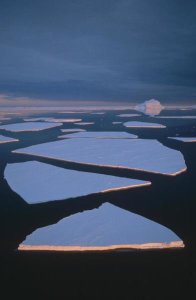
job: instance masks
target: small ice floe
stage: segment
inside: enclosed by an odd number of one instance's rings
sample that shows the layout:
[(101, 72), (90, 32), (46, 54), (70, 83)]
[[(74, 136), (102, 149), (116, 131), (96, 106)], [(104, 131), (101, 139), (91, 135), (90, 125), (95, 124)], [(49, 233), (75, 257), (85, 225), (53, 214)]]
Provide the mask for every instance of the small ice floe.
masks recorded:
[(28, 118), (22, 119), (26, 122), (33, 122), (42, 121), (46, 121), (46, 122), (50, 120), (51, 118), (42, 117), (38, 117), (36, 118)]
[(62, 132), (72, 133), (73, 132), (85, 132), (86, 130), (85, 129), (75, 128), (70, 128), (68, 129), (61, 129)]
[(66, 169), (35, 161), (30, 161), (28, 162), (8, 164), (5, 169), (4, 174), (5, 178), (12, 189), (22, 197), (26, 201), (30, 204), (55, 200), (62, 200), (91, 194), (116, 190), (132, 188), (138, 186), (150, 185), (150, 182), (107, 175), (79, 171)]
[(135, 106), (135, 110), (139, 111), (145, 114), (150, 116), (154, 116), (160, 114), (160, 113), (164, 108), (158, 100), (152, 99), (147, 101), (146, 101), (143, 103), (139, 104)]
[(68, 134), (60, 137), (75, 138), (89, 138), (106, 139), (120, 139), (133, 138), (137, 138), (137, 135), (132, 134), (125, 132), (94, 132), (90, 131), (92, 132), (82, 132), (70, 134)]
[(56, 127), (63, 125), (63, 123), (58, 123), (34, 122), (27, 122), (23, 123), (18, 123), (5, 125), (1, 125), (0, 128), (1, 129), (3, 129), (7, 131), (16, 132), (22, 132), (35, 131), (39, 131), (51, 128)]
[(104, 112), (94, 112), (90, 114), (94, 115), (104, 115), (106, 113)]
[(25, 119), (23, 120), (27, 122), (42, 121), (46, 122), (63, 123), (73, 123), (82, 121), (82, 119), (78, 119), (62, 118), (58, 119), (56, 118), (46, 117), (48, 118), (41, 117), (39, 118), (31, 118)]
[(122, 124), (122, 122), (112, 122), (113, 125)]
[(26, 154), (37, 156), (46, 157), (64, 161), (69, 161), (86, 164), (101, 166), (118, 168), (133, 169), (152, 172), (155, 173), (171, 175), (176, 175), (186, 170), (186, 165), (183, 156), (180, 151), (174, 150), (162, 145), (161, 143), (155, 140), (135, 139), (98, 139), (92, 138), (86, 139), (82, 138), (72, 139), (68, 139), (31, 146), (26, 148), (18, 149), (11, 152), (17, 153)]
[(55, 246), (95, 246), (93, 247), (100, 246), (123, 245), (129, 245), (149, 243), (152, 247), (154, 243), (167, 243), (180, 241), (179, 237), (169, 229), (155, 222), (141, 216), (117, 207), (109, 203), (105, 203), (100, 208), (75, 214), (61, 220), (56, 224), (41, 228), (36, 230), (26, 238), (22, 245), (41, 246), (53, 246), (55, 251)]
[(67, 119), (69, 118), (59, 119), (52, 118), (48, 121), (53, 122), (55, 122), (59, 123), (57, 122), (66, 123), (73, 123), (82, 121), (82, 119)]
[(12, 118), (6, 117), (0, 117), (0, 121), (6, 121), (11, 119)]
[(156, 118), (165, 119), (196, 119), (196, 116), (156, 116)]
[(20, 140), (8, 137), (1, 135), (0, 136), (0, 144), (14, 142), (16, 142)]
[(120, 117), (137, 117), (142, 115), (140, 114), (120, 114), (116, 116)]
[(123, 124), (125, 127), (132, 128), (165, 128), (167, 127), (161, 124), (153, 123), (145, 122), (129, 121), (130, 122), (126, 122)]
[(188, 142), (188, 143), (192, 142), (196, 142), (196, 137), (169, 137), (167, 138), (178, 140), (184, 142)]
[(78, 125), (86, 126), (84, 125), (91, 125), (95, 123), (93, 122), (78, 122), (73, 124)]

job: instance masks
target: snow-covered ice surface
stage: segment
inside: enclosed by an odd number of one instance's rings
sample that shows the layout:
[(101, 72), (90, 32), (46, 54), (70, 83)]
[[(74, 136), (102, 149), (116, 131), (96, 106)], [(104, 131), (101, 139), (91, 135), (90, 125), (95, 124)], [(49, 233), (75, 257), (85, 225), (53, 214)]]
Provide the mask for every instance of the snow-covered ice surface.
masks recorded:
[(161, 104), (158, 100), (152, 99), (150, 100), (149, 100), (135, 106), (135, 110), (139, 111), (145, 114), (150, 116), (154, 116), (160, 114), (160, 113), (164, 107)]
[(0, 136), (0, 144), (4, 143), (15, 142), (19, 141), (20, 140), (8, 137), (1, 135)]
[(103, 192), (109, 190), (121, 189), (150, 184), (150, 182), (113, 176), (79, 171), (66, 169), (35, 161), (30, 161), (28, 162), (8, 164), (5, 169), (4, 175), (11, 188), (30, 204), (55, 200), (59, 200), (77, 197), (95, 193)]
[(127, 211), (114, 206), (108, 203), (106, 203), (97, 209), (76, 214), (72, 216), (63, 219), (56, 224), (38, 229), (28, 236), (23, 243), (25, 245), (46, 245), (59, 246), (57, 245), (66, 246), (108, 246), (113, 245), (138, 244), (152, 242), (163, 242), (167, 243), (173, 241), (180, 241), (179, 237), (169, 229), (161, 225), (136, 214)]
[(168, 137), (171, 139), (180, 140), (178, 141), (187, 142), (196, 142), (196, 137)]
[(132, 121), (128, 121), (130, 122), (126, 122), (123, 124), (125, 127), (132, 128), (130, 127), (137, 128), (165, 128), (167, 127), (161, 124), (156, 123), (142, 122)]
[(70, 134), (68, 134), (60, 137), (75, 138), (92, 138), (109, 139), (118, 139), (133, 138), (137, 138), (137, 135), (132, 134), (125, 132), (120, 132), (116, 131), (118, 132), (82, 132)]
[(116, 116), (123, 117), (137, 117), (142, 115), (140, 114), (120, 114)]
[(155, 173), (161, 173), (171, 175), (175, 175), (187, 169), (183, 156), (179, 151), (168, 148), (164, 146), (159, 142), (155, 140), (131, 139), (88, 139), (78, 138), (76, 139), (68, 139), (36, 145), (21, 149), (14, 150), (15, 153), (31, 154), (36, 156), (47, 157), (59, 160), (77, 162), (87, 164), (122, 168), (143, 170)]
[(95, 123), (93, 122), (79, 122), (77, 123), (73, 123), (76, 125), (83, 125), (81, 126), (85, 125), (83, 126), (87, 125), (91, 125)]
[(7, 131), (15, 132), (32, 131), (39, 131), (51, 128), (56, 127), (63, 125), (62, 123), (57, 123), (33, 122), (26, 122), (24, 123), (18, 123), (5, 125), (1, 125), (0, 128), (1, 129), (3, 129)]
[(85, 129), (75, 128), (71, 128), (67, 129), (61, 129), (62, 132), (67, 132), (69, 133), (72, 132), (70, 133), (75, 132), (85, 132), (86, 130)]

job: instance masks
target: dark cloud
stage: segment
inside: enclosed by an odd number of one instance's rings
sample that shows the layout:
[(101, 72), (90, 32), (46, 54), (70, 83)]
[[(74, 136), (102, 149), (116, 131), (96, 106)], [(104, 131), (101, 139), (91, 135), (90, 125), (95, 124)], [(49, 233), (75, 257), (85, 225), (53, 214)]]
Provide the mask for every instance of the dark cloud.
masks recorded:
[(0, 94), (56, 100), (71, 100), (138, 101), (152, 97), (158, 98), (163, 101), (196, 101), (196, 57), (196, 2), (191, 0), (187, 2), (179, 0), (120, 0), (83, 0), (60, 0), (56, 1), (48, 0), (12, 0), (1, 0), (0, 19)]

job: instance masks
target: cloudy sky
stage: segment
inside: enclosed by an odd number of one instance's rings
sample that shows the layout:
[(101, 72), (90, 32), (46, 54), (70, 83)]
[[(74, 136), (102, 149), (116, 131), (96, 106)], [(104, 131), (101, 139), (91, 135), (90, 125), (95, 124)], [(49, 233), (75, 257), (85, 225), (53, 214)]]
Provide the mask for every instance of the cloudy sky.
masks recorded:
[(128, 102), (135, 103), (152, 98), (156, 98), (165, 103), (196, 103), (196, 0), (190, 0), (52, 0), (0, 0), (0, 100), (8, 103), (14, 99), (15, 103), (18, 101), (38, 103), (43, 99), (50, 103), (71, 101), (76, 102), (80, 100), (87, 101), (102, 101), (118, 103)]

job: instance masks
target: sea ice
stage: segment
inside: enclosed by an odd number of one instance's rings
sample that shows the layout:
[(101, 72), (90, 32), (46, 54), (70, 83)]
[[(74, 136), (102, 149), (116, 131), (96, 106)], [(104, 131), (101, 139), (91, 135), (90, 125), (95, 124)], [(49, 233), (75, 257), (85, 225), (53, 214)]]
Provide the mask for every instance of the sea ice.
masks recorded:
[(161, 124), (153, 123), (145, 122), (129, 121), (130, 122), (126, 122), (123, 124), (125, 127), (132, 128), (165, 128), (167, 127)]
[(7, 131), (15, 132), (32, 131), (39, 131), (55, 127), (63, 125), (62, 123), (57, 123), (33, 122), (28, 122), (24, 123), (18, 123), (14, 124), (2, 125), (1, 124), (0, 129), (3, 129)]
[(79, 171), (66, 169), (35, 161), (30, 161), (28, 162), (8, 164), (5, 169), (4, 176), (11, 188), (30, 204), (35, 203), (72, 198), (90, 194), (104, 192), (109, 190), (122, 189), (145, 185), (150, 185), (150, 182), (113, 176)]
[(196, 119), (196, 116), (156, 116), (156, 118), (165, 119)]
[(58, 119), (49, 117), (45, 118), (46, 117), (40, 117), (36, 118), (32, 118), (26, 119), (23, 120), (28, 122), (35, 121), (39, 121), (52, 122), (56, 123), (54, 122), (61, 123), (73, 123), (82, 121), (82, 119), (74, 119), (64, 118)]
[(75, 138), (91, 138), (108, 139), (118, 139), (133, 138), (137, 138), (137, 135), (132, 134), (125, 132), (120, 132), (116, 131), (118, 132), (82, 132), (70, 134), (66, 134), (66, 135), (60, 137)]
[(152, 99), (147, 101), (146, 101), (143, 103), (139, 104), (135, 106), (135, 110), (139, 111), (147, 115), (152, 116), (157, 115), (161, 112), (164, 107), (162, 106), (158, 100)]
[(12, 142), (16, 142), (20, 140), (8, 137), (1, 135), (0, 136), (0, 144)]
[(137, 117), (142, 115), (140, 114), (120, 114), (116, 116), (123, 117)]
[(122, 122), (114, 122), (116, 121), (112, 122), (112, 124), (116, 125), (117, 124), (122, 124)]
[(80, 122), (76, 123), (73, 124), (77, 125), (91, 125), (95, 123), (93, 122)]
[(161, 225), (136, 214), (127, 211), (105, 202), (99, 209), (97, 209), (76, 214), (63, 219), (56, 224), (35, 230), (32, 234), (29, 235), (23, 243), (23, 245), (35, 245), (66, 246), (105, 246), (116, 245), (137, 244), (157, 242), (162, 242), (167, 243), (173, 241), (180, 241), (179, 237), (169, 229)]
[(178, 141), (187, 142), (196, 142), (196, 137), (168, 137), (171, 139), (180, 140)]
[(67, 129), (61, 129), (62, 132), (70, 132), (68, 133), (73, 132), (85, 132), (86, 130), (85, 129), (75, 128), (71, 128)]
[(163, 145), (159, 142), (155, 140), (131, 139), (88, 139), (78, 138), (76, 139), (66, 139), (64, 140), (46, 143), (15, 150), (12, 152), (17, 153), (28, 154), (37, 156), (46, 157), (59, 160), (77, 162), (87, 164), (103, 166), (107, 166), (121, 168), (143, 170), (155, 173), (161, 173), (171, 175), (175, 175), (187, 169), (183, 156), (179, 151), (171, 149)]

